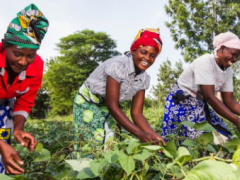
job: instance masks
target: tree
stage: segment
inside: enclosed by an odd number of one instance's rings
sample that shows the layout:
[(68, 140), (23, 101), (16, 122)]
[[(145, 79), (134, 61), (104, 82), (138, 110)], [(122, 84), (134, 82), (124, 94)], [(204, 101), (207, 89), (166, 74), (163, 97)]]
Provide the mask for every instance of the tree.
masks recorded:
[(207, 52), (213, 52), (213, 47), (212, 42), (214, 36), (222, 32), (230, 31), (240, 36), (240, 24), (239, 20), (240, 14), (240, 5), (239, 0), (175, 0), (169, 0), (167, 5), (165, 7), (166, 13), (171, 17), (171, 21), (165, 24), (170, 28), (171, 35), (173, 39), (176, 43), (176, 48), (182, 50), (182, 54), (186, 62), (191, 62), (197, 57)]
[[(213, 47), (212, 43), (214, 36), (222, 32), (231, 31), (240, 37), (240, 5), (239, 0), (174, 0), (169, 0), (169, 2), (165, 7), (166, 13), (173, 19), (165, 24), (170, 28), (171, 35), (173, 39), (176, 43), (176, 48), (182, 50), (182, 54), (186, 62), (191, 62), (197, 57), (205, 53), (210, 53), (213, 51)], [(240, 78), (239, 80), (238, 68), (234, 68), (234, 89), (235, 97), (240, 97), (239, 84)]]
[(50, 98), (47, 92), (44, 87), (41, 87), (38, 92), (37, 96), (35, 100), (35, 105), (30, 112), (30, 117), (33, 119), (45, 119), (47, 116), (47, 114), (49, 110), (50, 106), (49, 107), (49, 102)]
[(71, 113), (72, 109), (72, 105), (74, 97), (77, 92), (79, 88), (94, 69), (102, 62), (112, 57), (121, 54), (113, 49), (116, 48), (116, 43), (106, 34), (102, 32), (95, 32), (91, 30), (83, 30), (75, 33), (66, 37), (61, 38), (60, 43), (56, 44), (61, 55), (48, 61), (46, 65), (47, 71), (44, 75), (44, 79), (46, 82), (46, 87), (50, 97), (51, 114), (65, 115)]
[(172, 68), (172, 64), (170, 60), (166, 60), (160, 65), (159, 72), (157, 76), (157, 78), (158, 82), (156, 86), (153, 87), (152, 92), (155, 98), (156, 96), (157, 100), (158, 105), (160, 102), (160, 106), (163, 106), (165, 102), (165, 99), (168, 93), (169, 93), (173, 86), (176, 82), (183, 70), (183, 64), (180, 60), (175, 63), (174, 68)]

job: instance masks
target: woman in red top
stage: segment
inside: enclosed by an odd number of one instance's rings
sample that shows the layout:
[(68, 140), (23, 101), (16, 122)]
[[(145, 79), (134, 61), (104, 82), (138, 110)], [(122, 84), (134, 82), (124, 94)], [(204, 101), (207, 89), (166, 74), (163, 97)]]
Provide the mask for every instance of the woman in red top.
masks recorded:
[(34, 100), (41, 85), (43, 70), (43, 60), (36, 53), (47, 30), (48, 26), (48, 21), (34, 4), (31, 4), (17, 14), (17, 17), (12, 20), (9, 25), (0, 45), (0, 173), (15, 174), (20, 174), (25, 171), (19, 165), (24, 165), (15, 149), (10, 146), (11, 135), (13, 134), (18, 143), (26, 147), (31, 151), (36, 147), (37, 142), (31, 134), (23, 131), (23, 127), (30, 111), (34, 104)]

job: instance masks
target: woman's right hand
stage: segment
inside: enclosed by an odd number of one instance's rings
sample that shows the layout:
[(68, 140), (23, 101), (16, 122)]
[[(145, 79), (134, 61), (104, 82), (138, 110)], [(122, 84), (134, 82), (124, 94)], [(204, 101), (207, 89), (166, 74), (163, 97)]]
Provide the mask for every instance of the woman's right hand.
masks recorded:
[(2, 158), (3, 164), (5, 168), (5, 173), (8, 174), (20, 174), (24, 173), (24, 169), (19, 166), (24, 164), (20, 157), (19, 156), (17, 151), (10, 145), (1, 140), (0, 141), (0, 151)]
[[(166, 144), (163, 138), (160, 136), (155, 132), (146, 132), (142, 131), (139, 135), (138, 138), (139, 138), (141, 142), (153, 142), (153, 144), (159, 145), (163, 145), (164, 147)], [(161, 141), (161, 144), (160, 143)]]

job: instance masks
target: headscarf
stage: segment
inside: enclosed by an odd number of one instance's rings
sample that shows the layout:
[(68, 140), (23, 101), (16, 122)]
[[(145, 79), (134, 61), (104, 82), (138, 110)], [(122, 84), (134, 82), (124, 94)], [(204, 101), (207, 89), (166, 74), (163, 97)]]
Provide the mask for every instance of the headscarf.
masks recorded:
[(217, 50), (218, 50), (223, 46), (230, 48), (239, 49), (240, 49), (240, 41), (237, 35), (234, 34), (230, 32), (227, 32), (223, 33), (218, 34), (220, 35), (215, 36), (213, 43), (214, 49), (214, 54), (217, 59)]
[(19, 48), (39, 49), (40, 44), (45, 35), (47, 31), (49, 25), (48, 21), (43, 14), (38, 8), (35, 4), (31, 4), (28, 6), (18, 13), (17, 12), (17, 17), (13, 19), (10, 23), (4, 36), (4, 40), (9, 43), (18, 46), (18, 49)]
[(151, 46), (155, 47), (158, 53), (160, 53), (162, 48), (163, 43), (160, 37), (160, 32), (158, 28), (157, 29), (149, 28), (145, 28), (147, 29), (143, 29), (139, 30), (139, 31), (135, 37), (135, 38), (131, 46), (131, 51), (133, 51), (142, 46)]

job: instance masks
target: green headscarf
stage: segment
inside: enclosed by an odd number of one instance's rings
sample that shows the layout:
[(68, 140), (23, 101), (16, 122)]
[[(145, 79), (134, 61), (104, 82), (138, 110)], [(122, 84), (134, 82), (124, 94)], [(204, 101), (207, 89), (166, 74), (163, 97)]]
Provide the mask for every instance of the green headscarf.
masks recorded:
[(8, 43), (16, 45), (19, 49), (20, 48), (39, 49), (40, 44), (46, 33), (49, 25), (48, 21), (36, 5), (32, 4), (31, 4), (21, 11), (21, 12), (17, 13), (17, 17), (12, 20), (9, 25), (6, 33), (5, 34), (4, 38)]

